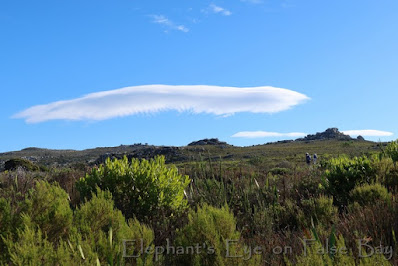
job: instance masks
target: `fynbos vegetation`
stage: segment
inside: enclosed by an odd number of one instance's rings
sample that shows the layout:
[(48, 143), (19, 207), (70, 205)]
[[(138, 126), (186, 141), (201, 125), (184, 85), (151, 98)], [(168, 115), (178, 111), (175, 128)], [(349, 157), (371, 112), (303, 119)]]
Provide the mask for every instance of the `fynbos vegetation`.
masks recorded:
[(177, 165), (166, 164), (164, 156), (158, 156), (152, 159), (106, 159), (102, 165), (43, 169), (25, 161), (0, 173), (0, 264), (9, 265), (393, 265), (398, 263), (398, 249), (396, 235), (398, 231), (398, 205), (397, 196), (398, 186), (397, 143), (393, 142), (379, 151), (356, 156), (318, 153), (320, 159), (317, 164), (282, 160), (267, 164), (265, 157), (258, 156), (234, 161), (217, 159), (205, 153), (194, 160), (181, 163)]

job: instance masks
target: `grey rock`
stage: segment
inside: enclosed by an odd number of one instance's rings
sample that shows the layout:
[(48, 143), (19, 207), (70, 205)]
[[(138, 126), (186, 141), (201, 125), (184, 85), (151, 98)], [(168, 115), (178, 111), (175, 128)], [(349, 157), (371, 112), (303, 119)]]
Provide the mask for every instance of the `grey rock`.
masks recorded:
[(348, 135), (346, 135), (338, 130), (337, 128), (328, 128), (327, 130), (323, 132), (319, 132), (313, 135), (310, 134), (303, 138), (296, 139), (296, 141), (306, 141), (304, 142), (319, 140), (329, 140), (334, 139), (347, 141), (351, 140), (355, 140)]

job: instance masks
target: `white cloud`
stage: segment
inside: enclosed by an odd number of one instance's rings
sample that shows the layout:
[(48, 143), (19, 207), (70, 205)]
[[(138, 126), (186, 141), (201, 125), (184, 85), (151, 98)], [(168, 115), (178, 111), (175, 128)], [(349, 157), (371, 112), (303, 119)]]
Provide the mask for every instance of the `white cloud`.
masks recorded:
[(153, 19), (152, 22), (158, 24), (159, 24), (171, 30), (176, 30), (184, 32), (188, 32), (189, 30), (186, 26), (182, 25), (178, 25), (166, 17), (162, 15), (151, 15), (152, 19)]
[(352, 136), (358, 136), (358, 135), (370, 137), (378, 137), (391, 136), (394, 134), (391, 132), (376, 130), (345, 130), (347, 131), (342, 131), (344, 134)]
[(203, 85), (182, 85), (178, 86), (168, 85), (145, 85), (141, 86), (126, 87), (119, 89), (88, 94), (82, 97), (70, 100), (59, 101), (43, 105), (36, 105), (14, 115), (13, 118), (21, 118), (30, 123), (36, 123), (51, 120), (101, 120), (143, 113), (150, 113), (171, 110), (176, 110), (180, 112), (187, 111), (195, 113), (208, 113), (223, 116), (240, 112), (265, 113), (274, 113), (286, 110), (309, 99), (306, 95), (291, 90), (266, 86), (262, 87), (226, 87)]
[(274, 132), (260, 131), (243, 131), (241, 132), (236, 133), (230, 137), (249, 138), (258, 138), (277, 137), (292, 137), (296, 138), (305, 136), (308, 134), (299, 132), (283, 133)]
[(210, 3), (208, 10), (213, 13), (217, 14), (221, 14), (225, 16), (229, 16), (233, 14), (228, 10), (219, 6), (216, 5), (212, 3), (211, 5)]

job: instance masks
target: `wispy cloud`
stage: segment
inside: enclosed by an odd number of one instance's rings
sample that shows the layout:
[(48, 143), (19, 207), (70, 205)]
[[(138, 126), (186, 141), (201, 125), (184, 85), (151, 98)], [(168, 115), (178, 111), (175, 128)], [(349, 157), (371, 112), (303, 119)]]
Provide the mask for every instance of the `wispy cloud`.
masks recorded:
[(273, 132), (261, 131), (244, 131), (236, 133), (230, 137), (241, 138), (259, 138), (278, 137), (284, 137), (295, 138), (302, 137), (307, 135), (308, 134), (299, 132), (283, 133)]
[(218, 14), (225, 15), (223, 16), (228, 16), (232, 15), (232, 12), (222, 7), (216, 5), (212, 3), (208, 6), (207, 11), (208, 12)]
[(291, 90), (266, 86), (262, 87), (227, 87), (203, 85), (182, 85), (178, 86), (168, 85), (147, 85), (128, 87), (114, 90), (92, 93), (76, 99), (59, 101), (43, 105), (36, 105), (14, 115), (13, 118), (22, 118), (28, 123), (36, 123), (51, 120), (101, 120), (143, 113), (150, 113), (170, 110), (185, 111), (196, 113), (206, 113), (223, 116), (240, 112), (265, 113), (274, 113), (286, 110), (304, 102), (309, 99), (306, 95)]
[(344, 134), (352, 136), (357, 136), (362, 135), (360, 136), (375, 137), (379, 137), (392, 136), (394, 133), (386, 131), (375, 130), (371, 130), (369, 129), (367, 130), (348, 130), (342, 131)]
[(175, 23), (163, 15), (151, 15), (150, 17), (153, 19), (152, 22), (158, 24), (162, 25), (164, 27), (168, 30), (176, 30), (184, 32), (188, 32), (189, 30), (186, 26), (182, 25), (175, 24)]

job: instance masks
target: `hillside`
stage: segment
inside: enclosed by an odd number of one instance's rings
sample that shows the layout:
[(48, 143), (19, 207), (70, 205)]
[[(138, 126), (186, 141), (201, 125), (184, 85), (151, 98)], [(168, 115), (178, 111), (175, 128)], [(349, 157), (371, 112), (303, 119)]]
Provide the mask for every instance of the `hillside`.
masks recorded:
[[(58, 261), (68, 261), (64, 265), (96, 264), (109, 265), (108, 258), (117, 258), (124, 265), (130, 265), (130, 258), (125, 258), (121, 252), (129, 236), (141, 239), (148, 245), (163, 247), (171, 243), (175, 246), (192, 247), (191, 243), (210, 243), (220, 250), (219, 260), (226, 258), (224, 239), (233, 239), (238, 236), (242, 244), (235, 247), (265, 247), (262, 252), (253, 257), (253, 262), (236, 263), (226, 260), (222, 265), (285, 265), (319, 265), (313, 261), (328, 260), (323, 265), (359, 265), (398, 265), (398, 253), (396, 247), (395, 234), (398, 230), (398, 155), (398, 142), (391, 142), (383, 149), (382, 144), (349, 137), (332, 128), (303, 138), (247, 147), (236, 147), (214, 138), (193, 141), (186, 146), (178, 147), (153, 146), (140, 144), (98, 148), (80, 151), (31, 148), (0, 154), (6, 171), (0, 171), (0, 235), (8, 237), (0, 237), (0, 265), (42, 265), (44, 260), (49, 265), (59, 265)], [(304, 253), (302, 243), (307, 240), (328, 243), (338, 235), (340, 240), (333, 245), (351, 251), (338, 256), (344, 256), (344, 263), (330, 263), (331, 257), (318, 252)], [(361, 247), (356, 244), (359, 236), (372, 240), (367, 247), (390, 247), (385, 253), (369, 256), (367, 264), (362, 264)], [(153, 265), (192, 265), (196, 255), (189, 252), (186, 257), (160, 252), (166, 260)], [(157, 263), (155, 255), (141, 253), (132, 247), (129, 254), (139, 254), (132, 264), (140, 266), (140, 260)], [(274, 243), (291, 249), (282, 256), (276, 256)], [(305, 152), (318, 155), (319, 160), (306, 165)], [(163, 154), (171, 164), (167, 165), (163, 158), (140, 160), (134, 158), (148, 158)], [(216, 265), (203, 257), (199, 265)], [(105, 158), (119, 158), (125, 155), (132, 161), (123, 159), (110, 161)], [(359, 158), (347, 158), (357, 155), (367, 155)], [(328, 159), (339, 155), (348, 155), (345, 157)], [(32, 254), (31, 249), (43, 251)], [(33, 255), (36, 263), (29, 263)], [(22, 258), (18, 264), (14, 258)], [(305, 258), (309, 262), (300, 264)], [(41, 231), (46, 237), (42, 240)], [(100, 167), (95, 166), (105, 161)]]
[(108, 157), (115, 158), (120, 158), (125, 155), (129, 157), (140, 158), (151, 158), (157, 155), (165, 155), (167, 163), (183, 163), (205, 159), (229, 161), (242, 161), (253, 160), (270, 165), (283, 161), (288, 161), (294, 163), (301, 163), (306, 152), (311, 154), (317, 153), (320, 158), (324, 157), (337, 156), (341, 154), (347, 154), (351, 156), (358, 156), (375, 152), (380, 150), (379, 143), (355, 139), (343, 134), (336, 129), (328, 129), (324, 132), (313, 134), (301, 139), (281, 141), (259, 145), (244, 147), (239, 147), (230, 145), (217, 139), (206, 139), (192, 142), (186, 146), (177, 147), (169, 146), (158, 146), (138, 144), (130, 145), (122, 145), (115, 147), (101, 147), (83, 150), (56, 150), (36, 148), (27, 148), (20, 151), (16, 151), (0, 153), (0, 167), (2, 168), (5, 161), (14, 158), (23, 158), (37, 164), (49, 166), (64, 166), (73, 164), (82, 163), (91, 165), (101, 163)]

